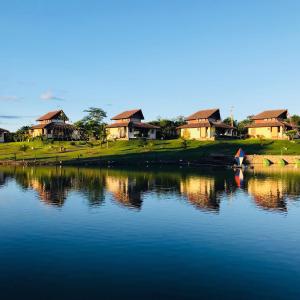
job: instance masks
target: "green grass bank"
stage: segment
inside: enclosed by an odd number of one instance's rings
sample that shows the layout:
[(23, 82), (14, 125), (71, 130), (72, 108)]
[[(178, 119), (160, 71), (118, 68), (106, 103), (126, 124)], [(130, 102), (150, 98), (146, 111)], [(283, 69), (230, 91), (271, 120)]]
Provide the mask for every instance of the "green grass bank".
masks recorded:
[(223, 157), (232, 157), (241, 146), (247, 154), (268, 155), (300, 155), (300, 141), (275, 141), (267, 140), (261, 141), (253, 139), (244, 140), (212, 141), (188, 141), (185, 145), (181, 139), (160, 141), (162, 140), (144, 142), (136, 140), (110, 142), (101, 146), (99, 142), (88, 143), (84, 142), (59, 142), (47, 143), (39, 141), (31, 142), (20, 142), (0, 144), (0, 163), (19, 163), (54, 164), (61, 162), (65, 164), (98, 163), (105, 163), (109, 162), (134, 164), (151, 162), (170, 163), (174, 163), (182, 161), (187, 162), (208, 162), (210, 158)]

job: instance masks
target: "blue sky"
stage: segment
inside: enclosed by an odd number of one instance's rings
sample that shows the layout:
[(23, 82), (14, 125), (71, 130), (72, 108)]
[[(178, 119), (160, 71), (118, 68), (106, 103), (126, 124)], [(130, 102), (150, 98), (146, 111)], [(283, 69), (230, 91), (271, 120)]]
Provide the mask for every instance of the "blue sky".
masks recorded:
[(300, 20), (299, 15), (300, 1), (254, 1), (135, 0), (83, 1), (70, 0), (32, 1), (0, 0), (0, 127), (12, 130), (26, 124), (32, 124), (37, 116), (62, 107), (73, 122), (84, 116), (83, 110), (91, 106), (101, 107), (111, 116), (127, 109), (142, 108), (146, 119), (151, 120), (158, 116), (171, 118), (181, 115), (188, 115), (200, 109), (220, 107), (223, 118), (228, 116), (233, 105), (235, 118), (240, 119), (265, 109), (288, 108), (290, 112), (300, 114), (299, 104), (300, 92)]

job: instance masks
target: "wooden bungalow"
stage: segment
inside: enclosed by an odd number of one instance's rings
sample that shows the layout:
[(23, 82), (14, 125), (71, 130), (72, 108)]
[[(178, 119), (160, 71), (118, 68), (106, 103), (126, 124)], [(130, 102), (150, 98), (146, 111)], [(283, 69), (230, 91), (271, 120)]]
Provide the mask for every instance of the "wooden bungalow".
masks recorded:
[(40, 136), (50, 138), (62, 140), (68, 140), (72, 139), (72, 137), (74, 130), (74, 126), (68, 123), (68, 118), (62, 110), (56, 110), (58, 111), (53, 111), (46, 114), (37, 119), (38, 124), (31, 127), (29, 132), (32, 137), (36, 137)]
[(145, 118), (144, 117), (141, 109), (134, 109), (136, 110), (131, 110), (123, 112), (110, 119), (114, 121), (112, 124), (107, 125), (107, 135), (109, 140), (126, 140), (140, 138), (152, 139), (156, 139), (156, 134), (159, 127), (141, 121)]
[(247, 125), (248, 131), (248, 136), (256, 138), (260, 137), (268, 139), (277, 139), (282, 140), (290, 138), (285, 134), (289, 130), (298, 129), (298, 126), (295, 126), (287, 122), (288, 116), (288, 111), (285, 109), (279, 109), (277, 110), (270, 110), (264, 111), (256, 115), (251, 118), (252, 122), (251, 124)]
[(4, 143), (6, 141), (6, 137), (9, 132), (10, 131), (0, 128), (0, 143)]
[(187, 124), (177, 127), (180, 131), (180, 136), (185, 139), (206, 140), (215, 140), (216, 138), (227, 137), (232, 137), (236, 135), (236, 128), (225, 123), (221, 121), (220, 110), (218, 109), (209, 109), (205, 110), (201, 110), (197, 112), (186, 118)]

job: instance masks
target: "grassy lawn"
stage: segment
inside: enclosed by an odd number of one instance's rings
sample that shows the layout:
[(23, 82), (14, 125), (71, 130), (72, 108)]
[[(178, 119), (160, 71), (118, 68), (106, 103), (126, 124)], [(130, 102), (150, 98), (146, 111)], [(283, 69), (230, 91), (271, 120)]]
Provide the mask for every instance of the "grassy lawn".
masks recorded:
[[(152, 160), (196, 160), (200, 157), (215, 155), (234, 155), (240, 146), (245, 150), (246, 154), (268, 154), (279, 155), (282, 153), (286, 155), (300, 155), (300, 141), (274, 141), (266, 140), (262, 142), (254, 139), (244, 140), (220, 141), (209, 141), (205, 142), (197, 141), (188, 141), (186, 149), (182, 146), (182, 140), (178, 139), (177, 140), (155, 141), (150, 141), (145, 145), (139, 140), (110, 142), (108, 145), (101, 146), (99, 142), (90, 143), (78, 142), (56, 142), (49, 144), (38, 141), (34, 142), (21, 142), (0, 144), (0, 160), (40, 160), (46, 162), (65, 161), (84, 160), (88, 159), (115, 160), (139, 161)], [(26, 151), (23, 150), (25, 144)]]

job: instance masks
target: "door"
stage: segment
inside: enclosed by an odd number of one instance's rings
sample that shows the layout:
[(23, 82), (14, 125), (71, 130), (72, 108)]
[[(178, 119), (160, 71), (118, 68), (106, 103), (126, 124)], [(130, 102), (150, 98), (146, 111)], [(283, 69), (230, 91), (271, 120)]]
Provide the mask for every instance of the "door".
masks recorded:
[(272, 138), (277, 139), (278, 137), (278, 127), (272, 127), (271, 130), (271, 134)]

